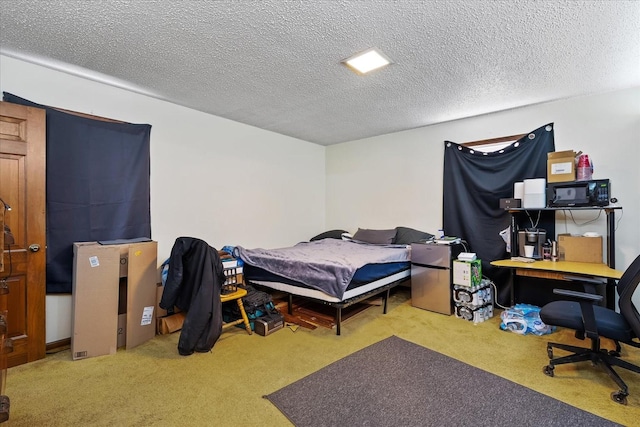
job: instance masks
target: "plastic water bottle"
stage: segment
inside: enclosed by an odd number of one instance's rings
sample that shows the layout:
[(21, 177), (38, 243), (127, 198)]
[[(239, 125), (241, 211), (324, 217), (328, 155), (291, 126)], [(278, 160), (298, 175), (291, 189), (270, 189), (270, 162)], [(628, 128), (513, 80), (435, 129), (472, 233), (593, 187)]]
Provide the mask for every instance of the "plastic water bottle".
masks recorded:
[(591, 180), (593, 172), (593, 167), (587, 154), (584, 154), (579, 157), (578, 161), (577, 174), (576, 181), (584, 181)]

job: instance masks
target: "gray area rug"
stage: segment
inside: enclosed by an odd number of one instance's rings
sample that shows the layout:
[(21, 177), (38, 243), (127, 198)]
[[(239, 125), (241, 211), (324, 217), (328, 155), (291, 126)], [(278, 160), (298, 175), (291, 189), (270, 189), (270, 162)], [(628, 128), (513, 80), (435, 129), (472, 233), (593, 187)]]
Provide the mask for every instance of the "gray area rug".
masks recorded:
[(265, 397), (270, 401), (296, 426), (536, 426), (613, 426), (617, 424), (492, 374), (397, 337), (392, 336), (352, 354), (308, 376)]

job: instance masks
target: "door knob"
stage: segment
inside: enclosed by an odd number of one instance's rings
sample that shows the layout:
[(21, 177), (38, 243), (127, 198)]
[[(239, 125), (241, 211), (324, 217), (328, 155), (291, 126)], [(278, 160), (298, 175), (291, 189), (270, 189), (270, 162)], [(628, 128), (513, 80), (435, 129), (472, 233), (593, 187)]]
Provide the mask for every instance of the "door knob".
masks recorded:
[(40, 245), (36, 244), (32, 244), (27, 248), (31, 251), (34, 252), (38, 252), (40, 249)]

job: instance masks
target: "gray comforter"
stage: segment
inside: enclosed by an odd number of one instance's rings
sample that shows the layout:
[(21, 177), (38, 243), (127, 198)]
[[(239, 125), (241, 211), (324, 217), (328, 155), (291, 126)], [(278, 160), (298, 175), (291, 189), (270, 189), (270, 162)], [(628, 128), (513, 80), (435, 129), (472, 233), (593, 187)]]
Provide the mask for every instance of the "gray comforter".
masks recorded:
[(292, 247), (273, 249), (246, 249), (240, 246), (236, 247), (237, 255), (246, 263), (263, 269), (274, 274), (303, 283), (309, 286), (341, 299), (345, 291), (357, 269), (367, 264), (380, 263), (403, 262), (410, 260), (410, 249), (403, 245), (375, 245), (358, 242), (333, 239), (325, 239), (317, 241), (300, 243)]

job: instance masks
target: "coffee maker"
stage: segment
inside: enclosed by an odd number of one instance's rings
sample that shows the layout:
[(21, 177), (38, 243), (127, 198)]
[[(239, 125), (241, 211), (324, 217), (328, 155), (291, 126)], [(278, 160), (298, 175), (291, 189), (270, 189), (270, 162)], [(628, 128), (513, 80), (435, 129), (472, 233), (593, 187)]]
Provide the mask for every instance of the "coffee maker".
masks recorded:
[(546, 234), (546, 230), (542, 229), (530, 228), (532, 229), (527, 229), (518, 231), (518, 255), (522, 257), (526, 257), (525, 250), (525, 245), (534, 247), (534, 250), (532, 258), (538, 260), (543, 258), (543, 246), (547, 239)]

